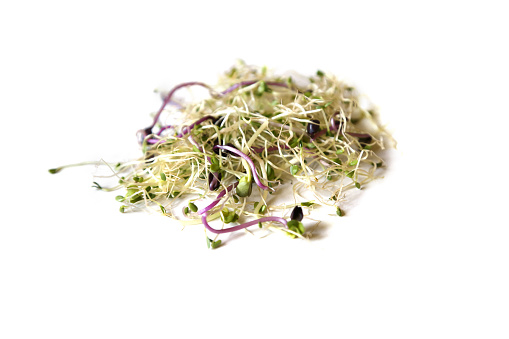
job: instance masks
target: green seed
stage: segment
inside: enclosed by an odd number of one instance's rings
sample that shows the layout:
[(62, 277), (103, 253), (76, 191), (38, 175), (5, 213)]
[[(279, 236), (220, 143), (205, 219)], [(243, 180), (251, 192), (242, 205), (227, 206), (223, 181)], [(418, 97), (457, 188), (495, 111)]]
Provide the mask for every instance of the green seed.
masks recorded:
[(236, 192), (239, 197), (246, 197), (251, 195), (252, 189), (252, 182), (247, 180), (250, 179), (246, 176), (245, 176), (240, 179), (238, 184), (236, 188)]
[(323, 77), (324, 76), (324, 72), (320, 70), (317, 70), (316, 75), (320, 77)]
[(337, 215), (341, 217), (344, 216), (344, 212), (338, 207), (337, 206), (336, 213)]
[(344, 149), (338, 149), (337, 151), (336, 149), (336, 154), (339, 154), (337, 155), (344, 153)]
[(358, 161), (359, 160), (354, 160), (349, 163), (350, 166), (354, 166), (357, 165)]
[(230, 213), (225, 216), (224, 221), (226, 223), (230, 223), (234, 221), (235, 217), (236, 214), (234, 213)]
[(290, 171), (292, 175), (296, 175), (297, 174), (299, 170), (299, 166), (297, 165), (293, 165), (290, 167)]
[(221, 242), (223, 241), (220, 240), (218, 240), (211, 243), (212, 250), (213, 249), (215, 249), (221, 246)]
[(289, 220), (287, 224), (288, 229), (289, 229), (297, 233), (302, 235), (305, 231), (305, 229), (303, 225), (300, 221), (296, 220)]
[(302, 202), (301, 205), (302, 206), (308, 207), (313, 205), (315, 203), (311, 202)]
[(125, 207), (127, 206), (122, 205), (124, 206), (120, 206), (119, 211), (122, 213), (126, 212), (125, 211)]
[(359, 189), (361, 188), (361, 187), (360, 183), (356, 182), (355, 183), (355, 187)]
[(211, 172), (218, 172), (220, 169), (219, 165), (217, 164), (211, 164), (210, 169)]
[(184, 214), (186, 214), (186, 216), (189, 212), (189, 207), (185, 207), (184, 210)]
[(48, 173), (55, 174), (61, 171), (61, 168), (55, 168), (47, 170), (50, 172)]
[(124, 201), (125, 199), (125, 197), (120, 195), (119, 195), (115, 197), (116, 200), (120, 202)]
[(126, 196), (127, 197), (131, 196), (138, 192), (138, 189), (137, 189), (129, 188), (131, 189), (127, 189)]
[(130, 203), (135, 203), (140, 201), (143, 200), (143, 197), (141, 193), (139, 193), (137, 194), (132, 197), (131, 196)]
[(267, 91), (267, 87), (265, 82), (263, 81), (261, 81), (257, 89), (257, 95), (261, 96), (263, 93)]
[(161, 172), (160, 175), (162, 181), (166, 181), (166, 177), (165, 173)]
[(190, 202), (188, 204), (189, 209), (193, 212), (197, 212), (198, 210), (198, 208), (194, 203)]
[(166, 212), (165, 208), (161, 205), (160, 206), (161, 212), (164, 214), (166, 214)]
[(274, 180), (275, 178), (275, 174), (274, 170), (271, 165), (267, 163), (266, 165), (267, 179), (270, 180)]

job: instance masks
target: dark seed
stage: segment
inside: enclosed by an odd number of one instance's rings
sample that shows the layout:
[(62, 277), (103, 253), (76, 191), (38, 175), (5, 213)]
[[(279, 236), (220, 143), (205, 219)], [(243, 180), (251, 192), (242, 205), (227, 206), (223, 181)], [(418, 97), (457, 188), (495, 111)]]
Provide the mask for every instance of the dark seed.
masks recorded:
[(303, 217), (303, 212), (301, 207), (299, 206), (295, 206), (291, 213), (290, 217), (292, 221), (293, 220), (302, 221)]
[(372, 141), (372, 137), (370, 136), (368, 137), (362, 137), (358, 139), (359, 143), (364, 144), (370, 144)]
[(147, 127), (147, 128), (139, 130), (137, 133), (138, 139), (139, 144), (142, 144), (144, 140), (148, 135), (152, 134), (152, 127)]
[(221, 175), (221, 173), (219, 172), (209, 172), (208, 178), (209, 188), (209, 189), (213, 191), (218, 189), (220, 185)]
[(214, 125), (215, 125), (219, 127), (222, 123), (224, 120), (225, 116), (223, 116), (218, 118), (214, 121)]
[(309, 135), (312, 136), (316, 133), (320, 131), (320, 121), (316, 119), (312, 119), (307, 125), (306, 130)]

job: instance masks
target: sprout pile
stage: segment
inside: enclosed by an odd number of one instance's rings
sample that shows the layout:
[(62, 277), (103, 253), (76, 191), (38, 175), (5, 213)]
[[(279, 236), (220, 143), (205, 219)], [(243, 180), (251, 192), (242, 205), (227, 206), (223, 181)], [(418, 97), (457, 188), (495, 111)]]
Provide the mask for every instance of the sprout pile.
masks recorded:
[[(111, 165), (119, 184), (105, 190), (123, 190), (116, 198), (121, 203), (120, 212), (126, 212), (141, 208), (155, 208), (164, 215), (180, 221), (183, 225), (204, 224), (208, 247), (215, 248), (221, 245), (220, 234), (243, 230), (254, 233), (259, 229), (282, 232), (294, 238), (308, 237), (311, 232), (306, 230), (302, 221), (316, 207), (326, 208), (340, 216), (344, 214), (342, 204), (348, 190), (361, 188), (376, 177), (377, 170), (385, 165), (379, 153), (394, 141), (380, 123), (376, 109), (366, 106), (356, 89), (321, 71), (310, 77), (303, 77), (297, 74), (275, 75), (264, 67), (256, 67), (239, 62), (224, 74), (215, 87), (198, 81), (177, 85), (163, 97), (163, 104), (155, 114), (151, 125), (137, 132), (143, 155), (139, 160)], [(207, 97), (199, 100), (179, 100), (174, 93), (189, 90), (197, 87), (206, 88)], [(285, 196), (279, 196), (285, 187), (290, 187)], [(49, 171), (55, 174), (66, 165)], [(278, 197), (285, 202), (277, 204)], [(97, 188), (104, 189), (95, 182)]]

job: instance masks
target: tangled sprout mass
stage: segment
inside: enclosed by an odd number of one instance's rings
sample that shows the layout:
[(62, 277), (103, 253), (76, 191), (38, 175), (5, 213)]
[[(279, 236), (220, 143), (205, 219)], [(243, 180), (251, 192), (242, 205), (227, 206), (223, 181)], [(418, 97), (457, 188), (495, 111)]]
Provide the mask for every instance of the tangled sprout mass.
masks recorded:
[[(265, 69), (240, 62), (223, 75), (215, 87), (199, 82), (184, 83), (175, 87), (166, 95), (150, 126), (139, 131), (138, 136), (144, 154), (142, 158), (135, 161), (117, 164), (111, 167), (119, 180), (117, 186), (105, 189), (97, 183), (95, 187), (106, 190), (123, 190), (123, 194), (116, 197), (121, 203), (120, 212), (126, 212), (142, 207), (157, 208), (163, 215), (179, 220), (183, 225), (204, 224), (208, 246), (216, 249), (221, 243), (218, 235), (256, 226), (247, 232), (254, 233), (259, 228), (271, 231), (281, 231), (292, 237), (304, 237), (310, 235), (302, 223), (304, 214), (319, 206), (335, 211), (339, 216), (343, 215), (342, 205), (348, 190), (361, 188), (376, 177), (377, 169), (385, 165), (379, 152), (395, 143), (380, 123), (375, 108), (363, 107), (362, 98), (354, 88), (321, 71), (307, 78), (297, 74), (278, 76)], [(204, 100), (177, 100), (174, 93), (204, 87), (209, 93)], [(63, 166), (49, 171), (55, 173), (68, 166)], [(285, 202), (276, 204), (282, 198)]]

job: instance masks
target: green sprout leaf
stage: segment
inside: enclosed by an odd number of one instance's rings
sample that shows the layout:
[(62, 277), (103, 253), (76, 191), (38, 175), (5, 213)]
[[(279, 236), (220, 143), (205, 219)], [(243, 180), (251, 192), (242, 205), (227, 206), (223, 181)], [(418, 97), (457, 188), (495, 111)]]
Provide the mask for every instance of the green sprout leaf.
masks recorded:
[(299, 234), (304, 234), (305, 230), (304, 226), (303, 226), (302, 222), (301, 222), (297, 220), (289, 220), (287, 224), (288, 229), (293, 231)]
[(236, 188), (236, 192), (239, 197), (247, 197), (251, 195), (252, 189), (252, 183), (249, 179), (248, 176), (245, 176), (240, 179), (238, 184)]
[(338, 207), (336, 209), (336, 214), (341, 217), (344, 216), (344, 212)]
[(265, 82), (263, 81), (261, 81), (257, 89), (257, 95), (261, 96), (263, 93), (267, 91), (267, 87)]
[(274, 170), (271, 165), (267, 163), (266, 165), (267, 179), (270, 180), (274, 180), (275, 178), (275, 174)]
[(189, 209), (193, 212), (197, 212), (198, 211), (198, 207), (192, 202), (189, 202), (188, 205)]
[(290, 171), (292, 175), (296, 175), (298, 173), (299, 169), (300, 169), (298, 165), (293, 165), (290, 167)]

